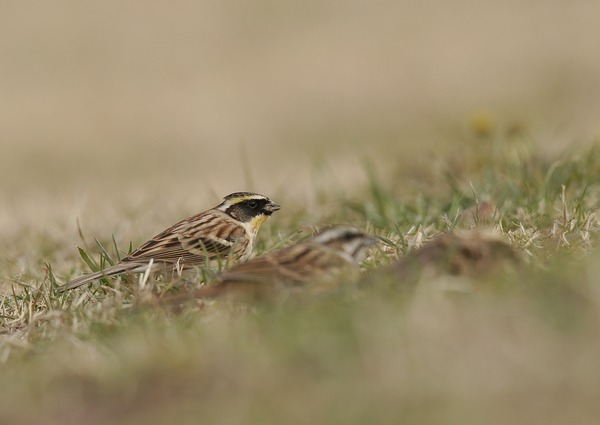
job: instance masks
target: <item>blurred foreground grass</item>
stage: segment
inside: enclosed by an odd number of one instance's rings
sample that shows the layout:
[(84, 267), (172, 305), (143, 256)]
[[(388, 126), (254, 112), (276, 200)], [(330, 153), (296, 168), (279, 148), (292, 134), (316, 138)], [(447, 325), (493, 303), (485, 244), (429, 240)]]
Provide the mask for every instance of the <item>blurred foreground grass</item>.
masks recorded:
[[(369, 182), (351, 191), (318, 190), (314, 209), (304, 210), (300, 199), (275, 198), (285, 209), (264, 226), (258, 251), (263, 252), (308, 224), (345, 223), (364, 228), (389, 240), (364, 263), (365, 275), (360, 286), (349, 285), (332, 294), (292, 298), (275, 305), (235, 305), (219, 303), (185, 309), (180, 315), (150, 307), (138, 307), (129, 291), (81, 290), (59, 296), (52, 291), (52, 273), (27, 270), (17, 279), (4, 276), (0, 344), (0, 423), (122, 424), (197, 423), (359, 424), (370, 423), (594, 423), (600, 414), (600, 368), (600, 288), (597, 281), (598, 253), (593, 249), (600, 225), (600, 152), (592, 146), (550, 157), (539, 152), (521, 131), (510, 132), (496, 138), (483, 131), (480, 140), (423, 167), (399, 167), (384, 175), (374, 164), (365, 166)], [(379, 270), (442, 231), (483, 226), (495, 227), (526, 259), (524, 268), (475, 278), (451, 276), (423, 277), (420, 282), (403, 282)], [(70, 253), (69, 259), (52, 257), (52, 271), (59, 279), (82, 270), (74, 248), (60, 245), (54, 249)], [(445, 283), (458, 281), (462, 291), (447, 291)], [(53, 252), (40, 241), (39, 252)], [(112, 247), (109, 233), (100, 242)]]

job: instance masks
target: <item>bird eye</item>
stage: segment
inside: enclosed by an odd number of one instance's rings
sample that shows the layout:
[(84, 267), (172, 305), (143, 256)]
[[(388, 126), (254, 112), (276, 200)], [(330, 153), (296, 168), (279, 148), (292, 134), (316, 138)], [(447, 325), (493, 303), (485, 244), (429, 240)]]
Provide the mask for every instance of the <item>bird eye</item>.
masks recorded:
[(253, 209), (257, 207), (257, 201), (253, 200), (251, 200), (248, 202), (248, 206)]
[(352, 232), (347, 232), (343, 234), (341, 238), (342, 240), (349, 241), (354, 239), (358, 236), (356, 233)]

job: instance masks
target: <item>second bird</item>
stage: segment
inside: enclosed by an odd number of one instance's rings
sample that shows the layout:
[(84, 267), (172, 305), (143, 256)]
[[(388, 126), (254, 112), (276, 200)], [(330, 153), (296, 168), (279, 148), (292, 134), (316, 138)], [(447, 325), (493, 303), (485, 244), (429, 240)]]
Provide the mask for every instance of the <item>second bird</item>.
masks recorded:
[(325, 290), (337, 284), (355, 280), (358, 276), (359, 264), (372, 246), (376, 243), (377, 239), (355, 228), (346, 226), (335, 226), (324, 230), (313, 236), (287, 247), (276, 250), (246, 262), (238, 264), (223, 272), (214, 285), (202, 287), (194, 291), (179, 294), (163, 299), (163, 304), (177, 304), (190, 300), (217, 297), (223, 295), (231, 295), (235, 298), (269, 297), (294, 288)]
[(222, 203), (208, 210), (184, 219), (155, 236), (117, 264), (104, 270), (79, 277), (61, 287), (59, 291), (66, 291), (104, 277), (128, 273), (144, 273), (152, 260), (152, 271), (169, 270), (205, 266), (210, 260), (230, 258), (234, 261), (244, 261), (250, 256), (257, 233), (262, 223), (274, 212), (279, 210), (280, 206), (263, 195), (247, 192), (236, 192), (225, 197)]

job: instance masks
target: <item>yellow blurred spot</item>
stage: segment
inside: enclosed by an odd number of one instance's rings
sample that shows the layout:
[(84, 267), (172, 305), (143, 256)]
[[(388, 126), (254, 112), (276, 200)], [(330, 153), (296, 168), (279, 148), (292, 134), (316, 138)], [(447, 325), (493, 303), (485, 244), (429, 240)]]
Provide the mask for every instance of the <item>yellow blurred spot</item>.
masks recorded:
[(473, 132), (478, 136), (483, 137), (489, 137), (494, 130), (495, 126), (494, 121), (490, 113), (485, 112), (478, 112), (471, 115), (470, 121), (470, 127)]

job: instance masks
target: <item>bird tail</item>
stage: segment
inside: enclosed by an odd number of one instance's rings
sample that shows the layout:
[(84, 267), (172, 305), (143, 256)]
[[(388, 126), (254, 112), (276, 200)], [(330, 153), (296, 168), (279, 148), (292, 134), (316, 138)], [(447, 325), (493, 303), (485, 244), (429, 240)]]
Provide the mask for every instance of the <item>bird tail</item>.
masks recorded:
[(128, 272), (133, 272), (141, 266), (138, 264), (116, 264), (116, 265), (100, 271), (78, 277), (68, 282), (64, 285), (58, 288), (58, 292), (63, 292), (74, 289), (91, 282), (101, 278), (108, 277)]

